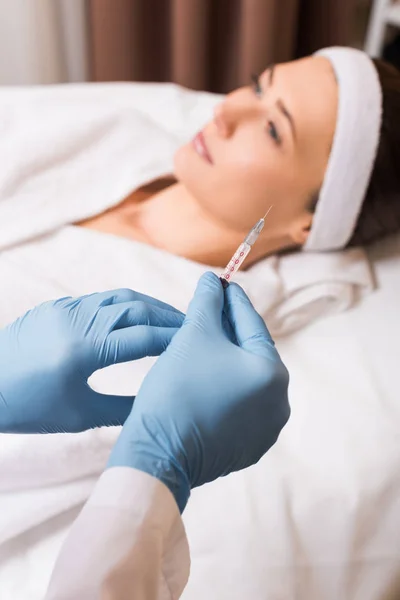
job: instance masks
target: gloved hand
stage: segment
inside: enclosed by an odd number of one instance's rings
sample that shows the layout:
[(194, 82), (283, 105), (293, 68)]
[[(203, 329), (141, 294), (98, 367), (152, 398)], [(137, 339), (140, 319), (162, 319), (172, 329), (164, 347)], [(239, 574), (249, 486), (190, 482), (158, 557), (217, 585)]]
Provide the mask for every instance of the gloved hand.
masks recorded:
[[(230, 284), (225, 293), (219, 279), (211, 272), (201, 278), (183, 325), (146, 377), (138, 393), (131, 413), (110, 456), (108, 467), (127, 466), (144, 471), (164, 482), (172, 492), (182, 513), (189, 496), (190, 489), (256, 463), (275, 442), (290, 413), (287, 393), (288, 385), (288, 373), (280, 358), (264, 322), (255, 310), (243, 290), (235, 284)], [(237, 344), (230, 340), (222, 324), (223, 309), (236, 335)]]
[(75, 298), (64, 298), (37, 306), (0, 332), (0, 432), (29, 433), (76, 432), (105, 425), (121, 425), (129, 415), (133, 401), (133, 397), (104, 395), (96, 392), (89, 387), (87, 380), (93, 372), (112, 364), (160, 354), (167, 346), (182, 323), (184, 316), (172, 307), (153, 298), (125, 289), (121, 289)]

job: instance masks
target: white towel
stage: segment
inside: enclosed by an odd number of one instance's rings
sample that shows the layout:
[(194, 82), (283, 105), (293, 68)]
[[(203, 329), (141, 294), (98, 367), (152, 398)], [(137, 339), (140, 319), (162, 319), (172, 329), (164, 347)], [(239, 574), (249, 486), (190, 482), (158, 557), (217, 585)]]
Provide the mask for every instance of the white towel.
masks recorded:
[[(145, 182), (172, 171), (172, 157), (174, 150), (208, 120), (218, 96), (188, 91), (170, 84), (110, 84), (1, 90), (0, 97), (0, 278), (4, 286), (0, 299), (0, 326), (12, 320), (36, 303), (65, 294), (75, 295), (102, 289), (126, 286), (154, 295), (185, 310), (200, 275), (206, 267), (136, 242), (72, 226), (74, 222), (98, 213), (121, 201), (127, 194)], [(74, 435), (34, 436), (0, 436), (0, 544), (85, 500), (94, 481), (103, 468), (118, 433), (117, 428)], [(305, 325), (316, 318), (346, 309), (373, 286), (369, 265), (362, 250), (351, 250), (344, 253), (317, 255), (303, 253), (269, 258), (238, 275), (237, 281), (243, 285), (275, 335), (283, 335)], [(134, 393), (152, 361), (146, 360), (110, 368), (95, 374), (92, 386), (107, 393)]]
[(270, 319), (275, 336), (286, 335), (304, 327), (313, 320), (342, 312), (349, 309), (360, 301), (363, 295), (373, 289), (372, 273), (363, 248), (353, 248), (342, 252), (320, 253), (310, 253), (304, 263), (304, 253), (293, 253), (280, 260), (279, 267), (280, 277), (284, 285), (282, 297), (275, 306), (266, 312), (265, 317), (268, 324)]

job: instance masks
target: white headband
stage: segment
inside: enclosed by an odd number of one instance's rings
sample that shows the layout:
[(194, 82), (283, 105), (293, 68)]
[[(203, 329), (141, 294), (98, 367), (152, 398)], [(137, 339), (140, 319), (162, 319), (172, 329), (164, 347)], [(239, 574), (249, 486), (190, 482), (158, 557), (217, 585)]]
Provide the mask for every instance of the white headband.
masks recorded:
[(311, 229), (304, 249), (314, 251), (335, 250), (345, 247), (352, 236), (372, 172), (380, 137), (382, 113), (382, 91), (377, 71), (371, 59), (362, 51), (349, 48), (333, 47), (324, 49), (315, 54), (328, 58), (336, 75), (339, 93), (337, 118), (333, 144)]

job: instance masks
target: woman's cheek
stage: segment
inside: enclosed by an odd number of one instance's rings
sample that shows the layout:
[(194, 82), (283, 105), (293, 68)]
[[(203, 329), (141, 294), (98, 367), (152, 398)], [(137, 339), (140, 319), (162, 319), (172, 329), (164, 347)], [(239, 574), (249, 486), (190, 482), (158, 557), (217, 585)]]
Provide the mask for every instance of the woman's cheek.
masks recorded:
[(245, 171), (254, 171), (259, 169), (260, 165), (267, 161), (260, 160), (260, 152), (256, 148), (243, 145), (243, 146), (236, 150), (234, 154), (230, 158), (229, 154), (226, 158), (229, 165), (236, 170)]
[(248, 162), (244, 159), (236, 168), (232, 170), (232, 177), (233, 189), (240, 195), (251, 196), (256, 204), (257, 199), (265, 197), (267, 190), (275, 185), (275, 178), (273, 172), (271, 173), (266, 166), (258, 162)]
[(260, 211), (265, 212), (264, 208), (268, 181), (268, 170), (265, 165), (265, 161), (249, 149), (238, 149), (231, 155), (227, 154), (212, 166), (203, 165), (197, 156), (192, 152), (192, 148), (183, 146), (179, 148), (174, 157), (175, 174), (179, 180), (207, 214), (214, 219), (234, 229), (251, 227), (259, 217)]

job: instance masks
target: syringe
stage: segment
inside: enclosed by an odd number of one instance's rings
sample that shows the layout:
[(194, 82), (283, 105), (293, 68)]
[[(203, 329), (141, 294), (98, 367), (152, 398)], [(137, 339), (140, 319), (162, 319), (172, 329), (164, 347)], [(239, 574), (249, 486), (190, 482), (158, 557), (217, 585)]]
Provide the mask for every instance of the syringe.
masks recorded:
[(224, 289), (232, 279), (234, 275), (240, 268), (262, 230), (265, 223), (265, 219), (272, 207), (272, 204), (266, 213), (253, 227), (248, 234), (243, 242), (238, 248), (230, 260), (220, 278)]

